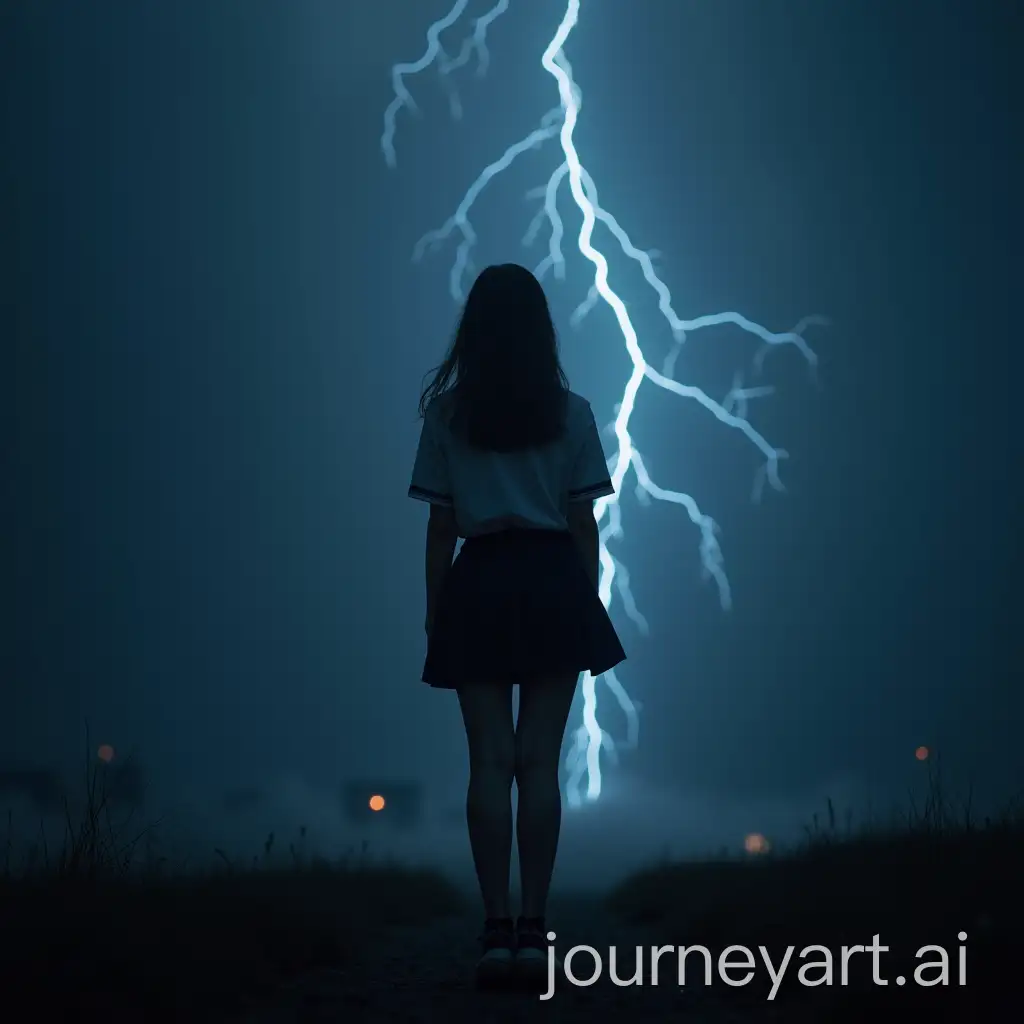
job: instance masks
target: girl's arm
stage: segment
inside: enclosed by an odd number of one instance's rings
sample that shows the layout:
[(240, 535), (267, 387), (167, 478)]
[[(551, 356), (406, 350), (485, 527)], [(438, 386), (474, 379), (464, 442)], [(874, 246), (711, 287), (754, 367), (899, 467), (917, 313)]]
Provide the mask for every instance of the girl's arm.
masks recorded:
[(458, 537), (458, 529), (453, 508), (436, 505), (431, 505), (426, 537), (425, 564), (426, 586), (426, 633), (430, 634), (433, 624), (439, 595), (444, 581), (451, 566)]
[(593, 500), (570, 502), (568, 509), (568, 524), (570, 532), (582, 556), (587, 574), (594, 588), (598, 589), (599, 579), (599, 554), (600, 546), (598, 526), (594, 515)]

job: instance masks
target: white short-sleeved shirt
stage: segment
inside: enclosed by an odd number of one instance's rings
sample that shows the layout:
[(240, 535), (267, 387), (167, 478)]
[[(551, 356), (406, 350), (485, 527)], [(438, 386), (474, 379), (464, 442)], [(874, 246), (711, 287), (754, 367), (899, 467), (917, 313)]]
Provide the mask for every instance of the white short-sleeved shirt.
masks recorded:
[(559, 439), (546, 445), (512, 453), (479, 451), (454, 435), (437, 410), (437, 402), (426, 411), (408, 493), (411, 498), (453, 508), (461, 537), (469, 537), (509, 528), (568, 529), (567, 514), (570, 502), (591, 500), (615, 494), (592, 408), (586, 399), (570, 391), (568, 398), (566, 430)]

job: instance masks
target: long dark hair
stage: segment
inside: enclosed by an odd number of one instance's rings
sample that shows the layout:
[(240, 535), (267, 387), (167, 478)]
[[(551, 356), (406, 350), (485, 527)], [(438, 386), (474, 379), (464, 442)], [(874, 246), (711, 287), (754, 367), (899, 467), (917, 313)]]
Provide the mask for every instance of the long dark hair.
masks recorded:
[(543, 288), (532, 272), (514, 263), (488, 267), (478, 276), (466, 300), (450, 350), (422, 392), (419, 407), (421, 417), (435, 400), (445, 398), (444, 412), (452, 430), (474, 448), (507, 453), (541, 445), (560, 437), (564, 429), (569, 385), (559, 360), (556, 334)]

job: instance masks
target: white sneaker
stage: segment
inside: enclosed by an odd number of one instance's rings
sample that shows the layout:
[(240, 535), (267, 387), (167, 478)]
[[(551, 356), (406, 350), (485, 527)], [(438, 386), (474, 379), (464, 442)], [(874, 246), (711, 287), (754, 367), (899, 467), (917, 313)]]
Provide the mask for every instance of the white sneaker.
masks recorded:
[(515, 933), (511, 921), (495, 921), (487, 920), (480, 940), (483, 951), (476, 968), (476, 982), (479, 987), (488, 988), (503, 986), (511, 977), (514, 963)]
[[(515, 963), (515, 973), (518, 982), (532, 989), (537, 986), (547, 988), (549, 967), (549, 944), (546, 936), (547, 930), (542, 921), (527, 921), (521, 918), (517, 927)], [(555, 956), (555, 970), (556, 980), (561, 972), (561, 960)]]

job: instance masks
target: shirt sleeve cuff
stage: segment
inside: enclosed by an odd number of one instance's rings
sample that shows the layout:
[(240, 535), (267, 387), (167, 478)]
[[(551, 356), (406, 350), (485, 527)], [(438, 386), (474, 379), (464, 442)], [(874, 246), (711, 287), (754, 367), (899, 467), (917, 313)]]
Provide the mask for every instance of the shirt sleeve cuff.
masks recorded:
[(452, 507), (453, 503), (451, 495), (445, 494), (435, 491), (413, 484), (408, 488), (408, 496), (412, 499), (446, 507)]
[(577, 501), (594, 500), (602, 497), (614, 495), (615, 491), (609, 478), (602, 480), (581, 488), (577, 488), (569, 490), (569, 502)]

